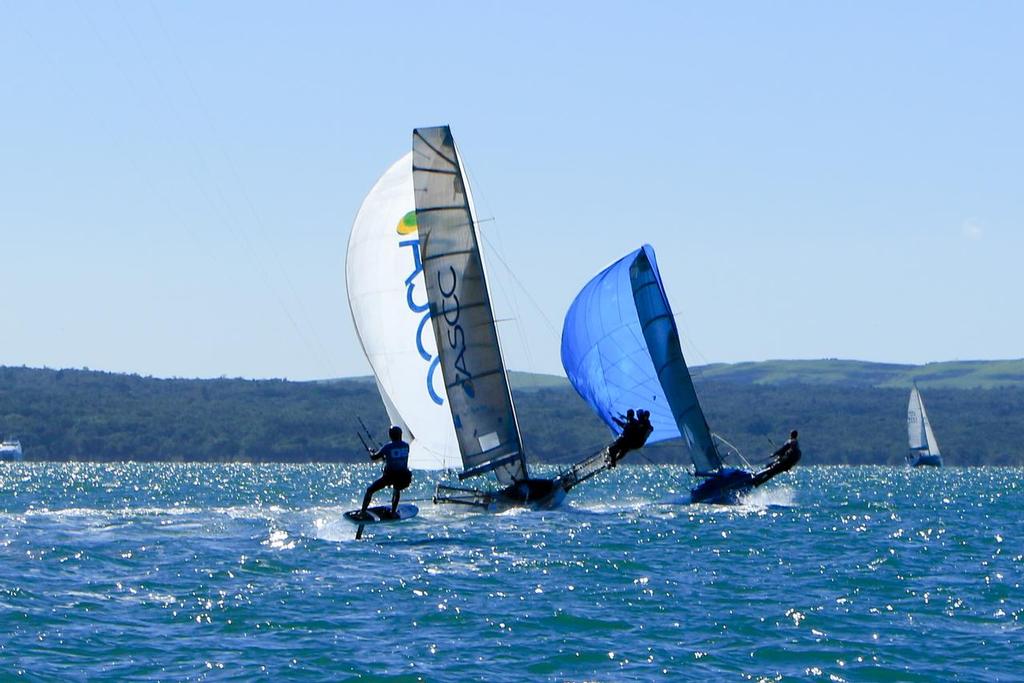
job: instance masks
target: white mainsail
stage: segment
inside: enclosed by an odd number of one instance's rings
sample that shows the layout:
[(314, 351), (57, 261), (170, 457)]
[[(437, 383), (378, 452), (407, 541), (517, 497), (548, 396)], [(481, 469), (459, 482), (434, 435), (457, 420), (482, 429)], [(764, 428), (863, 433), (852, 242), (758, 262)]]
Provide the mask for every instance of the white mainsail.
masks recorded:
[(448, 401), (464, 464), (461, 478), (492, 472), (505, 487), (529, 477), (488, 290), (472, 201), (449, 127), (415, 129), (413, 136), (413, 181), (422, 263)]
[(357, 213), (349, 239), (346, 262), (346, 281), (349, 304), (359, 340), (376, 379), (377, 385), (391, 421), (403, 427), (410, 445), (410, 467), (416, 469), (441, 469), (460, 466), (461, 462), (459, 449), (447, 402), (430, 315), (421, 260), (413, 191), (412, 156), (410, 152), (390, 167), (369, 192)]
[(909, 401), (907, 419), (909, 447), (911, 451), (926, 455), (939, 456), (940, 452), (928, 418), (920, 392), (915, 385), (912, 389)]

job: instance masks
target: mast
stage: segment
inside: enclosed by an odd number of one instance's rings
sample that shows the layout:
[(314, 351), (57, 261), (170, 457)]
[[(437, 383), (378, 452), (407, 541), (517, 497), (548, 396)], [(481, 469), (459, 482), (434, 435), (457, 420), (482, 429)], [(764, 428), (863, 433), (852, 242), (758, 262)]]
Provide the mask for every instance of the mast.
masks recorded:
[(496, 327), (481, 252), (471, 197), (449, 126), (415, 129), (413, 135), (413, 183), (421, 256), (428, 300), (451, 416), (463, 461), (462, 479), (493, 472), (499, 483), (506, 486), (528, 478), (521, 437)]

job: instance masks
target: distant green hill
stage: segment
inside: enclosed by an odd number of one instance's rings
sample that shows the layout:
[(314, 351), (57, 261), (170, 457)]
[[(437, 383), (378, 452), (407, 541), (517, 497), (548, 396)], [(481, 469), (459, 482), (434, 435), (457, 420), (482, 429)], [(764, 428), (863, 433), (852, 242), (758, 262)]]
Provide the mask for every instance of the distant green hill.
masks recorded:
[[(89, 371), (0, 367), (0, 436), (19, 436), (28, 460), (364, 461), (365, 455), (356, 436), (359, 417), (382, 434), (388, 420), (371, 377), (306, 382), (232, 379), (165, 379)], [(905, 416), (909, 385), (917, 378), (947, 464), (1024, 464), (1024, 361), (956, 362), (915, 366), (824, 360), (707, 365), (694, 369), (694, 380), (711, 427), (753, 458), (764, 454), (793, 427), (800, 429), (806, 464), (899, 464), (906, 450)], [(599, 449), (612, 435), (562, 377), (513, 372), (511, 379), (526, 451), (534, 462), (568, 462)], [(649, 447), (632, 461), (680, 462), (686, 459), (679, 443)]]
[[(766, 386), (794, 384), (909, 389), (915, 381), (920, 389), (984, 389), (1014, 387), (1024, 388), (1024, 359), (984, 361), (951, 361), (930, 363), (922, 365), (879, 363), (853, 360), (822, 359), (818, 360), (775, 360), (729, 364), (717, 363), (690, 368), (695, 380)], [(570, 387), (565, 376), (511, 371), (510, 380), (513, 388), (522, 391)], [(364, 381), (372, 384), (372, 376), (330, 381)]]
[(936, 388), (966, 389), (1008, 387), (1024, 387), (1024, 359), (988, 361), (953, 361), (914, 365), (889, 364), (849, 360), (827, 359), (823, 360), (777, 360), (730, 364), (713, 364), (694, 368), (693, 375), (711, 380), (760, 385), (805, 384), (909, 389), (915, 381), (921, 389)]

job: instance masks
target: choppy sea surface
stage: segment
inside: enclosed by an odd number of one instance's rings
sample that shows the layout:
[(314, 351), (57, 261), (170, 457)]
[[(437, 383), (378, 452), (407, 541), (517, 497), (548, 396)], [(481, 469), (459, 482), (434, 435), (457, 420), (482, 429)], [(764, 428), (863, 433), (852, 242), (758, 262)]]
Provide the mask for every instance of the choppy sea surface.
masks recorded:
[[(67, 464), (0, 463), (0, 678), (196, 680), (671, 680), (992, 681), (1024, 678), (1024, 469), (923, 469), (805, 467), (777, 479), (737, 508), (684, 504), (689, 478), (680, 467), (623, 466), (572, 491), (563, 509), (482, 514), (424, 503), (416, 520), (370, 529), (360, 542), (340, 513), (355, 506), (376, 470), (366, 466)], [(434, 478), (419, 472), (406, 499), (429, 499)]]

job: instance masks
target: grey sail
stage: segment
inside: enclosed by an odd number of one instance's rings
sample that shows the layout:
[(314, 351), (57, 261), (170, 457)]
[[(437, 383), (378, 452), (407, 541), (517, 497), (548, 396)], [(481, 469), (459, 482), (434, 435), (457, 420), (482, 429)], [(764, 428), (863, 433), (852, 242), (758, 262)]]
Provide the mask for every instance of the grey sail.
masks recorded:
[(421, 257), (433, 326), (452, 417), (464, 465), (461, 479), (493, 471), (499, 482), (506, 486), (528, 477), (519, 429), (500, 347), (480, 250), (472, 202), (449, 127), (419, 128), (413, 132), (413, 179)]
[(630, 269), (630, 279), (637, 313), (654, 368), (680, 432), (685, 440), (697, 474), (702, 475), (710, 474), (722, 468), (722, 460), (713, 441), (707, 422), (699, 403), (681, 348), (677, 327), (659, 278), (645, 250), (641, 249)]

